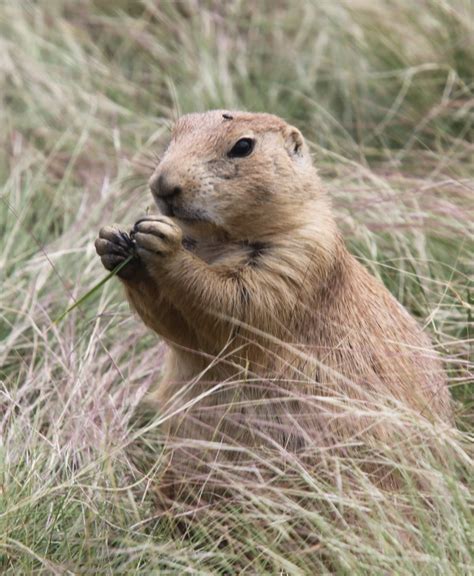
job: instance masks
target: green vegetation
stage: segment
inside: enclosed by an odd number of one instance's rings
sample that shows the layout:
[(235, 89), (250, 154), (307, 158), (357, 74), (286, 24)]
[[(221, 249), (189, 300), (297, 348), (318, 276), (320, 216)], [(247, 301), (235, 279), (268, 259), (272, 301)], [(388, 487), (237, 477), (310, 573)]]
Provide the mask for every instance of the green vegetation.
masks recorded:
[[(349, 0), (319, 1), (117, 0), (1, 0), (0, 5), (0, 570), (4, 574), (322, 574), (393, 574), (456, 575), (472, 573), (473, 555), (473, 371), (473, 223), (474, 209), (473, 150), (474, 88), (473, 13), (471, 0)], [(422, 322), (446, 360), (459, 430), (440, 430), (417, 421), (407, 424), (413, 434), (400, 448), (397, 463), (407, 474), (413, 467), (425, 478), (427, 497), (407, 481), (405, 493), (389, 496), (377, 490), (351, 460), (337, 463), (354, 470), (358, 491), (341, 492), (334, 483), (301, 466), (294, 470), (294, 484), (288, 488), (235, 486), (234, 504), (218, 514), (202, 515), (188, 535), (173, 531), (173, 522), (159, 514), (155, 505), (153, 477), (160, 469), (159, 415), (145, 428), (132, 427), (133, 413), (147, 389), (160, 378), (161, 344), (131, 315), (116, 282), (110, 282), (57, 325), (53, 320), (105, 275), (92, 245), (99, 226), (116, 221), (131, 225), (151, 201), (145, 183), (166, 140), (171, 121), (181, 113), (215, 107), (240, 108), (277, 113), (300, 127), (308, 139), (351, 249)], [(349, 509), (358, 529), (344, 522)], [(388, 446), (381, 458), (394, 458)]]

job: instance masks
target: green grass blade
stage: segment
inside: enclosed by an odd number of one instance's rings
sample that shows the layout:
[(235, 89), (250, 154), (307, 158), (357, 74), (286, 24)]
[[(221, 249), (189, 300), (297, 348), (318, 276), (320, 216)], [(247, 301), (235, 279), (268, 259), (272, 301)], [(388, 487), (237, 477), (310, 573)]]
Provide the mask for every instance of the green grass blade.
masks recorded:
[(61, 315), (54, 320), (55, 325), (56, 324), (63, 320), (70, 312), (81, 305), (94, 295), (101, 287), (113, 277), (117, 275), (131, 260), (133, 257), (133, 255), (129, 255), (123, 262), (117, 266), (108, 274), (91, 289), (72, 305), (65, 310)]

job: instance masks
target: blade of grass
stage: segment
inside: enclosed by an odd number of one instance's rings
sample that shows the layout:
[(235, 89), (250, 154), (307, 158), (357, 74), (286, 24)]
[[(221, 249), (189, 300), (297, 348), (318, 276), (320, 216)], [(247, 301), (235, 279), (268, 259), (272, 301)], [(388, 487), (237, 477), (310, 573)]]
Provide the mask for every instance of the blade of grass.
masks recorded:
[(54, 320), (55, 325), (56, 324), (63, 320), (70, 312), (76, 308), (81, 305), (91, 297), (107, 282), (113, 277), (129, 263), (133, 257), (133, 255), (129, 255), (123, 262), (117, 266), (91, 289), (78, 300), (64, 311), (61, 315)]

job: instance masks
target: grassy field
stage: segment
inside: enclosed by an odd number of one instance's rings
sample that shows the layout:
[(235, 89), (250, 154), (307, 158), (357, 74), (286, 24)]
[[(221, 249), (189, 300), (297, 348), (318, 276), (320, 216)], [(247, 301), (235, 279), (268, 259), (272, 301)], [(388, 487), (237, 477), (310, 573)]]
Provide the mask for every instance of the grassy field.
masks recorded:
[[(5, 574), (324, 574), (387, 574), (472, 575), (474, 531), (473, 400), (473, 218), (474, 214), (473, 143), (474, 95), (473, 6), (469, 0), (228, 1), (0, 0), (0, 573)], [(145, 184), (169, 132), (170, 122), (180, 114), (216, 107), (276, 112), (302, 129), (310, 144), (350, 248), (418, 318), (444, 358), (455, 403), (457, 429), (442, 430), (421, 421), (409, 423), (412, 434), (397, 456), (398, 467), (415, 467), (426, 483), (425, 493), (409, 483), (403, 493), (389, 498), (359, 474), (359, 492), (345, 493), (298, 464), (294, 491), (235, 487), (238, 498), (232, 507), (198, 521), (193, 533), (179, 537), (154, 506), (153, 478), (160, 471), (159, 415), (143, 428), (132, 426), (134, 412), (149, 387), (160, 379), (162, 344), (130, 312), (116, 281), (111, 283), (57, 324), (54, 319), (105, 275), (92, 245), (100, 226), (114, 221), (131, 225), (152, 201)], [(348, 509), (357, 519), (357, 530), (343, 520)], [(305, 506), (305, 497), (321, 506)], [(393, 458), (388, 446), (382, 457)], [(409, 537), (400, 539), (400, 526)]]

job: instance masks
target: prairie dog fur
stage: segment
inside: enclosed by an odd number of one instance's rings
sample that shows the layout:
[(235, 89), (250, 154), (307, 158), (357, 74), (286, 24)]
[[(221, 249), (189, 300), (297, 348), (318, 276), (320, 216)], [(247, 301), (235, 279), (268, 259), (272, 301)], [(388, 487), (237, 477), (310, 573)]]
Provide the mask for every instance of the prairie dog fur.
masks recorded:
[[(135, 258), (119, 273), (131, 305), (146, 324), (169, 343), (165, 375), (151, 398), (161, 412), (178, 413), (165, 421), (170, 438), (213, 440), (254, 446), (274, 442), (296, 452), (309, 444), (330, 445), (372, 426), (361, 409), (378, 398), (388, 399), (433, 419), (450, 420), (449, 395), (440, 360), (416, 322), (379, 281), (349, 253), (335, 223), (329, 199), (321, 183), (301, 132), (274, 115), (219, 110), (183, 116), (175, 125), (169, 146), (150, 179), (150, 187), (161, 214), (140, 219), (129, 234), (112, 225), (101, 230), (95, 245), (105, 267), (111, 269), (132, 253)], [(340, 417), (334, 398), (357, 405), (357, 415)], [(371, 427), (376, 435), (388, 434), (381, 423)], [(317, 399), (306, 403), (304, 394)]]

